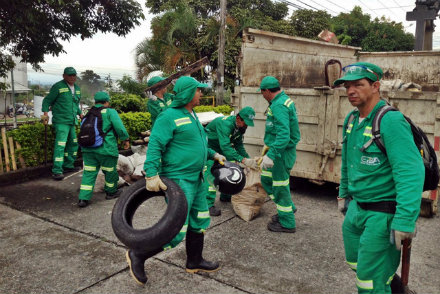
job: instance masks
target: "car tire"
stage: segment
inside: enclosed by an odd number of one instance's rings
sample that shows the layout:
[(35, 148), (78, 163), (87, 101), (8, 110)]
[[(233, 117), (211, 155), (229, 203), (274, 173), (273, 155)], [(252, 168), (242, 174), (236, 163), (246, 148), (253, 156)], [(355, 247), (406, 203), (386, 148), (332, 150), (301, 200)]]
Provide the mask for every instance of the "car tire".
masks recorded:
[[(186, 220), (188, 208), (187, 200), (183, 191), (173, 180), (163, 177), (160, 178), (167, 187), (166, 191), (155, 192), (147, 191), (145, 187), (145, 179), (140, 179), (124, 191), (118, 199), (113, 208), (111, 221), (113, 230), (118, 239), (129, 248), (144, 251), (149, 251), (158, 249), (171, 241), (180, 231)], [(150, 227), (143, 229), (135, 229), (132, 225), (133, 216), (140, 205), (151, 197), (164, 196), (167, 200), (167, 207), (165, 213), (157, 223)]]

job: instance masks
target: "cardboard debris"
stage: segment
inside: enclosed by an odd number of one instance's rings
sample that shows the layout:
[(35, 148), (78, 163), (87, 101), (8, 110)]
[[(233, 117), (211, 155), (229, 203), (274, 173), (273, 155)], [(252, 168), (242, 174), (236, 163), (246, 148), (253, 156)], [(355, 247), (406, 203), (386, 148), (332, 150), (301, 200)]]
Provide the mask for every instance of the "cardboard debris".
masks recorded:
[(326, 42), (337, 44), (339, 43), (339, 41), (334, 33), (325, 29), (319, 33), (318, 38)]

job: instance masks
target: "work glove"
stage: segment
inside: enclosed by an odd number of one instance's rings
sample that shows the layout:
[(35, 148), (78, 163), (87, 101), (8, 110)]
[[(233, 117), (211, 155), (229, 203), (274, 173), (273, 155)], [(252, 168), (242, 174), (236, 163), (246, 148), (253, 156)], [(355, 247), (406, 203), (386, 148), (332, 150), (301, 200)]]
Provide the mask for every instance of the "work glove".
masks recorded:
[(147, 91), (146, 94), (147, 94), (147, 98), (153, 101), (157, 100), (157, 97), (154, 95), (153, 94), (151, 91)]
[(266, 155), (263, 156), (262, 164), (262, 168), (267, 170), (268, 169), (272, 168), (274, 164), (273, 160), (269, 157)]
[(218, 153), (215, 153), (213, 157), (214, 160), (219, 162), (222, 165), (224, 165), (224, 161), (226, 161), (226, 157)]
[(242, 163), (247, 167), (254, 169), (258, 169), (258, 164), (256, 160), (248, 158), (243, 158)]
[(415, 237), (416, 231), (416, 230), (413, 232), (404, 232), (396, 230), (391, 230), (391, 237), (390, 235), (391, 240), (391, 244), (395, 244), (397, 250), (401, 250), (402, 241), (407, 239), (411, 239)]
[(268, 153), (269, 147), (266, 145), (265, 144), (262, 150), (261, 155), (262, 156), (266, 155), (267, 151)]
[(343, 198), (337, 197), (338, 205), (338, 210), (344, 215), (345, 215), (348, 209), (348, 206), (351, 199), (349, 198)]
[(44, 123), (42, 124), (48, 124), (49, 118), (49, 116), (47, 115), (43, 115), (45, 114), (41, 115), (41, 117), (40, 117), (42, 122)]
[(146, 178), (146, 189), (149, 191), (158, 192), (161, 190), (165, 191), (166, 189), (167, 191), (167, 186), (163, 183), (158, 174), (155, 176)]

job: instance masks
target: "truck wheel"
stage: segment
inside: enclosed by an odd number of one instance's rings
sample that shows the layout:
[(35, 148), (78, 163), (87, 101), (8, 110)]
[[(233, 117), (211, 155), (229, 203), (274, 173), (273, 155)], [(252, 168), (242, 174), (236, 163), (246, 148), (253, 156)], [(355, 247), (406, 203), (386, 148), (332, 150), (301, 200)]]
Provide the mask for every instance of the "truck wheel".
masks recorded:
[[(180, 187), (172, 180), (161, 176), (161, 179), (167, 187), (167, 191), (153, 192), (147, 191), (145, 187), (145, 179), (139, 180), (123, 192), (115, 204), (113, 208), (111, 221), (113, 230), (118, 239), (129, 248), (144, 251), (155, 250), (170, 242), (179, 232), (186, 220), (188, 208), (187, 201), (184, 193)], [(148, 199), (157, 196), (164, 196), (167, 200), (167, 207), (165, 212), (161, 219), (154, 226), (144, 229), (134, 229), (132, 225), (133, 216), (140, 205)]]

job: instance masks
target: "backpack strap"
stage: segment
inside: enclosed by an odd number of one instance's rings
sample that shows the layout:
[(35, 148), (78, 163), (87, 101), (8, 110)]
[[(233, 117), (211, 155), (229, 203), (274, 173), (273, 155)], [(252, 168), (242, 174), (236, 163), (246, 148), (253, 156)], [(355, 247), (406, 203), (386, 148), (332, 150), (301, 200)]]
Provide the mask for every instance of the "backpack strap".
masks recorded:
[(392, 111), (396, 111), (398, 110), (389, 105), (384, 105), (378, 109), (373, 119), (371, 134), (372, 136), (370, 140), (369, 140), (362, 146), (361, 151), (363, 151), (366, 149), (374, 142), (381, 151), (385, 154), (386, 154), (386, 150), (380, 133), (380, 124), (383, 117), (387, 112)]
[(354, 113), (358, 110), (353, 110), (349, 115), (347, 122), (344, 129), (345, 133), (343, 138), (343, 142), (341, 143), (345, 143), (346, 142), (346, 138), (347, 134), (350, 134), (352, 130), (353, 126), (353, 122), (355, 118)]

